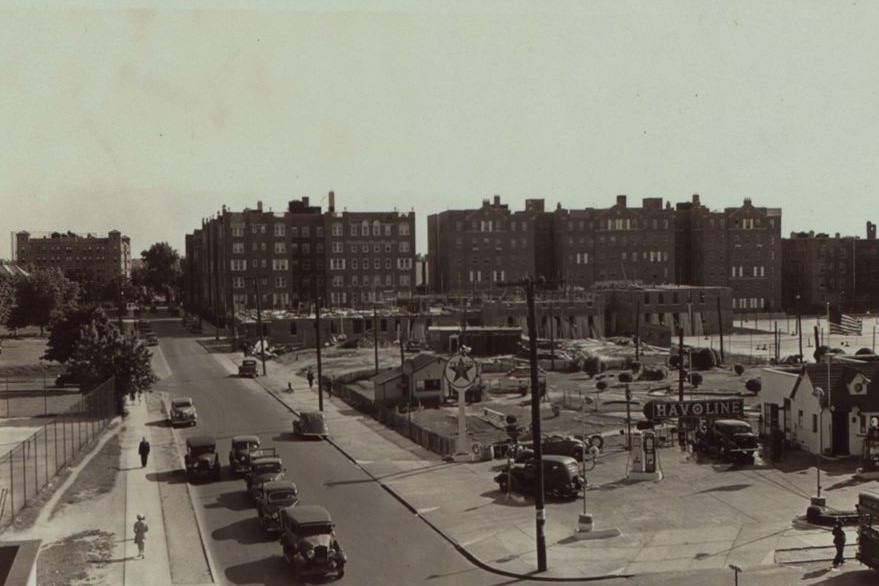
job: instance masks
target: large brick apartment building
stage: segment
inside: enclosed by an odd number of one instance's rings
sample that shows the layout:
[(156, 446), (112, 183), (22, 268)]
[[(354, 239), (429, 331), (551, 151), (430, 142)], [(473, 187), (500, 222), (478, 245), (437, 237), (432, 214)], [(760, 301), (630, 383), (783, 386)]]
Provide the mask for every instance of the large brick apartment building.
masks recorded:
[(335, 194), (330, 192), (327, 212), (311, 205), (307, 197), (289, 202), (286, 212), (278, 213), (264, 209), (261, 201), (256, 208), (235, 212), (225, 207), (214, 217), (203, 220), (201, 228), (186, 236), (186, 262), (184, 266), (184, 286), (187, 308), (191, 311), (216, 318), (220, 324), (237, 311), (254, 308), (296, 311), (309, 308), (319, 296), (324, 306), (364, 307), (378, 301), (412, 296), (415, 284), (415, 214), (392, 212), (336, 212)]
[(69, 278), (79, 281), (89, 281), (101, 286), (118, 279), (130, 278), (131, 268), (130, 238), (113, 229), (105, 236), (67, 232), (35, 233), (20, 231), (15, 236), (14, 260), (28, 270), (36, 270), (48, 268), (58, 268)]
[(783, 306), (788, 312), (823, 313), (828, 302), (835, 309), (858, 312), (873, 308), (879, 292), (879, 240), (876, 233), (876, 223), (866, 222), (866, 239), (850, 236), (830, 235), (826, 233), (805, 232), (793, 233), (782, 243), (784, 291), (783, 296)]
[(449, 210), (428, 217), (429, 284), (433, 293), (444, 294), (490, 291), (498, 281), (513, 281), (528, 275), (542, 276), (567, 288), (590, 290), (594, 285), (610, 281), (640, 282), (649, 285), (669, 284), (731, 288), (732, 310), (739, 312), (778, 311), (781, 307), (781, 209), (756, 207), (746, 198), (741, 206), (714, 212), (703, 206), (697, 193), (690, 202), (678, 203), (674, 208), (660, 198), (644, 198), (640, 207), (629, 207), (626, 195), (618, 195), (615, 204), (608, 208), (562, 209), (546, 213), (542, 199), (528, 199), (523, 211), (513, 211), (496, 196), (475, 210)]

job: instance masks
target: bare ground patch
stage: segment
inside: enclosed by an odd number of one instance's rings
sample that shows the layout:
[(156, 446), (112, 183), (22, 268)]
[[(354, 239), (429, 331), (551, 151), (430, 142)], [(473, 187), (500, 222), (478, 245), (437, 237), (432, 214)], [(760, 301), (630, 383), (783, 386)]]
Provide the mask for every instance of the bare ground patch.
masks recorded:
[(104, 568), (111, 562), (114, 534), (96, 529), (76, 533), (58, 541), (42, 546), (37, 567), (37, 583), (46, 586), (88, 585), (101, 584), (100, 577), (91, 570), (95, 568)]

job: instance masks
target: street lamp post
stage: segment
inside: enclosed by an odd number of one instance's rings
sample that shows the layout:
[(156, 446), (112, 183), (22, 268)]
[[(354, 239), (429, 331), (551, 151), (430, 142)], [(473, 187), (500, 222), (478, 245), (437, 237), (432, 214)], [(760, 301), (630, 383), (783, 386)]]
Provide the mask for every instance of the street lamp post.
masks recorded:
[(801, 297), (798, 292), (795, 297), (796, 301), (796, 311), (797, 313), (796, 318), (797, 322), (796, 324), (798, 336), (799, 354), (799, 361), (804, 362), (803, 358), (802, 337), (801, 313), (800, 302)]
[(823, 413), (826, 396), (825, 390), (816, 386), (813, 393), (817, 400), (819, 409), (818, 416), (818, 425), (819, 431), (818, 448), (816, 452), (816, 504), (820, 503), (821, 499), (821, 456), (823, 449)]
[(266, 376), (266, 369), (265, 358), (266, 350), (263, 335), (263, 328), (261, 316), (261, 304), (259, 284), (259, 277), (254, 277), (256, 297), (257, 319), (258, 338), (259, 340), (262, 371), (263, 376)]
[(315, 298), (315, 319), (316, 355), (318, 372), (317, 377), (319, 407), (319, 411), (323, 412), (322, 374), (322, 363), (321, 350), (322, 346), (321, 335), (320, 317), (321, 309), (321, 297), (316, 295)]

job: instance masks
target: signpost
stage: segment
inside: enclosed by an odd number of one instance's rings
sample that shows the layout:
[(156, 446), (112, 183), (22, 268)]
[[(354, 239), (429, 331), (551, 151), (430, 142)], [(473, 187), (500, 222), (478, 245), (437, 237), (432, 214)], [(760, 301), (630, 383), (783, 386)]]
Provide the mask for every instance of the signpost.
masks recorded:
[(465, 411), (465, 392), (473, 386), (478, 375), (478, 369), (475, 360), (461, 350), (458, 354), (451, 357), (446, 364), (444, 374), (450, 388), (456, 391), (458, 395), (458, 435), (456, 449), (457, 454), (468, 453)]

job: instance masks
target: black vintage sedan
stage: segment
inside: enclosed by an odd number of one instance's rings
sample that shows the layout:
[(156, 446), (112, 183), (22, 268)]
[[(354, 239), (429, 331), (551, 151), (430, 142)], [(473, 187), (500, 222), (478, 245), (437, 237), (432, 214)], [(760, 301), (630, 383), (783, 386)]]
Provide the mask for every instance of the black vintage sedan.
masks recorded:
[[(544, 490), (547, 496), (564, 499), (572, 499), (577, 497), (580, 490), (585, 487), (585, 479), (581, 476), (578, 462), (573, 458), (567, 456), (553, 455), (543, 455), (543, 464)], [(498, 484), (501, 491), (506, 492), (511, 491), (530, 494), (536, 493), (537, 481), (537, 463), (534, 457), (507, 465), (494, 479)]]

